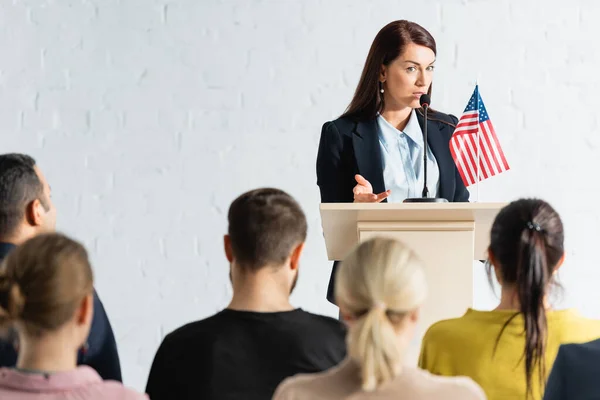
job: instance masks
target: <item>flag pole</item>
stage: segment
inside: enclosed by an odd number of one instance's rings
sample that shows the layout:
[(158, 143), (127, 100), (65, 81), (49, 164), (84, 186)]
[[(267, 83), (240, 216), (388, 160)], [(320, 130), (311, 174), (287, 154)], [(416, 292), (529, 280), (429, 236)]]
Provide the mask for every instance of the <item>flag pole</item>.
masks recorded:
[(480, 164), (481, 149), (480, 142), (480, 135), (479, 112), (479, 101), (480, 95), (478, 86), (479, 82), (479, 73), (476, 80), (476, 86), (477, 96), (476, 100), (477, 118), (477, 145), (476, 170), (477, 174), (476, 179), (476, 202), (479, 202), (479, 184), (481, 179), (480, 174), (481, 171)]

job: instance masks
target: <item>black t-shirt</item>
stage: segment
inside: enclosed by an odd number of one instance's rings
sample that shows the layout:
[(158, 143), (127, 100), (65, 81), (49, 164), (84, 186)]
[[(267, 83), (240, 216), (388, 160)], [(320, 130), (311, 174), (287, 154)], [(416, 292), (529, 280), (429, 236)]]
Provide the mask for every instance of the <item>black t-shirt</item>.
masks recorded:
[(155, 356), (147, 384), (146, 391), (152, 400), (185, 399), (226, 399), (265, 400), (270, 399), (279, 383), (287, 377), (300, 373), (311, 373), (325, 370), (336, 365), (346, 357), (345, 326), (335, 319), (308, 313), (299, 308), (294, 311), (266, 313), (239, 311), (226, 309), (211, 317), (185, 325), (166, 336)]

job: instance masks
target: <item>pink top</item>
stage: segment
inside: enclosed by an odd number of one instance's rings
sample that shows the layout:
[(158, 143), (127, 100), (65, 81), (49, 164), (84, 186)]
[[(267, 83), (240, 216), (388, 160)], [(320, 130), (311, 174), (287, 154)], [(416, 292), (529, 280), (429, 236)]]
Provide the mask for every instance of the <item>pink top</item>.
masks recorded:
[(126, 400), (148, 400), (148, 397), (125, 387), (121, 383), (114, 381), (103, 381), (95, 370), (87, 366), (81, 366), (71, 371), (54, 373), (46, 375), (35, 373), (29, 373), (7, 368), (0, 368), (0, 400), (90, 400), (103, 399)]

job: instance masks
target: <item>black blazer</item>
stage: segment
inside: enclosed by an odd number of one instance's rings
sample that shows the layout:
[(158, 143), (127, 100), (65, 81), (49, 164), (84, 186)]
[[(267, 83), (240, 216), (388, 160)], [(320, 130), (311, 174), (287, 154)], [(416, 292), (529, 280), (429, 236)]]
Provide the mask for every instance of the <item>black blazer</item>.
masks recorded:
[[(321, 202), (353, 202), (353, 194), (352, 189), (356, 185), (355, 174), (360, 174), (371, 183), (374, 193), (380, 193), (386, 190), (384, 183), (382, 157), (379, 142), (377, 120), (354, 122), (344, 117), (324, 124), (322, 129), (317, 158), (317, 183), (320, 189), (321, 197)], [(438, 197), (446, 198), (449, 202), (468, 202), (469, 194), (459, 174), (450, 152), (449, 141), (458, 121), (457, 117), (430, 110), (428, 114), (427, 124), (428, 130), (428, 144), (437, 161), (440, 175), (440, 182)], [(417, 115), (420, 126), (424, 130), (424, 117), (421, 110), (417, 110)]]
[(600, 399), (600, 383), (598, 379), (600, 375), (600, 339), (591, 342), (580, 344), (567, 344), (560, 347), (547, 383), (543, 400), (583, 400)]
[[(323, 124), (318, 151), (316, 167), (318, 184), (321, 196), (321, 202), (354, 202), (353, 189), (356, 184), (355, 174), (360, 174), (371, 183), (375, 194), (386, 191), (384, 182), (382, 158), (378, 134), (377, 120), (353, 121), (347, 118), (339, 118)], [(470, 195), (462, 180), (450, 153), (449, 141), (459, 120), (454, 116), (429, 109), (427, 120), (428, 136), (428, 144), (438, 164), (440, 178), (438, 196), (446, 199), (451, 202), (467, 202)], [(333, 303), (333, 286), (337, 263), (336, 262), (332, 271), (327, 296), (328, 300)], [(417, 108), (417, 118), (423, 131), (425, 121), (423, 111)]]

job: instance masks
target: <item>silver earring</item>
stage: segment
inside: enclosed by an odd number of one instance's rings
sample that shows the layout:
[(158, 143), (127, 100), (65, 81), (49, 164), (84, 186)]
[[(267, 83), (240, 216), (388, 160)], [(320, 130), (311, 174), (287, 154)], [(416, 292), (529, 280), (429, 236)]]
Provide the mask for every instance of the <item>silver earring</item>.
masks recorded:
[(382, 93), (384, 93), (383, 82), (380, 82), (380, 93), (384, 94)]

